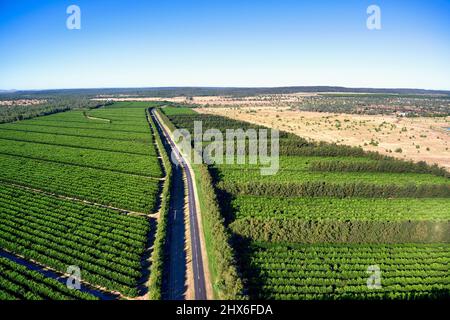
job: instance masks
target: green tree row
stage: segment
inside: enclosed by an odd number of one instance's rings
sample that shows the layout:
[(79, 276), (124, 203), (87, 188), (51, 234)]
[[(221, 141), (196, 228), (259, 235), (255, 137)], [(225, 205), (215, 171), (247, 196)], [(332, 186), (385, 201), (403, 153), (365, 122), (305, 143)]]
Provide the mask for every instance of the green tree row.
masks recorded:
[(237, 264), (234, 255), (234, 251), (231, 246), (230, 241), (231, 236), (228, 230), (225, 226), (225, 222), (220, 209), (214, 189), (213, 181), (207, 165), (198, 165), (198, 171), (200, 183), (196, 184), (201, 190), (202, 198), (199, 200), (203, 202), (202, 218), (204, 221), (204, 232), (209, 234), (208, 238), (212, 239), (211, 244), (212, 250), (208, 251), (208, 255), (212, 255), (209, 261), (212, 261), (216, 264), (212, 267), (216, 270), (216, 278), (214, 284), (219, 294), (219, 299), (241, 299), (245, 298), (243, 291), (243, 284), (237, 269)]
[(172, 182), (172, 164), (170, 161), (159, 134), (159, 132), (150, 114), (150, 109), (147, 113), (147, 118), (156, 141), (159, 152), (161, 154), (163, 166), (165, 173), (165, 179), (162, 190), (161, 199), (161, 204), (159, 210), (159, 215), (156, 234), (153, 247), (152, 259), (152, 263), (150, 272), (150, 276), (148, 284), (149, 290), (149, 299), (154, 300), (161, 300), (162, 296), (163, 281), (165, 264), (167, 256), (167, 247), (168, 215), (169, 211), (171, 194), (170, 193)]
[(242, 218), (231, 223), (230, 227), (233, 232), (245, 238), (257, 241), (303, 243), (442, 243), (450, 243), (450, 221), (349, 221), (308, 221), (297, 219), (270, 219)]
[(388, 159), (384, 160), (380, 160), (375, 162), (347, 161), (315, 161), (311, 163), (309, 168), (311, 171), (338, 172), (376, 172), (415, 173), (419, 173), (432, 174), (437, 176), (450, 177), (450, 173), (444, 169), (436, 165), (429, 166), (423, 161), (415, 163), (411, 161), (406, 161), (394, 159)]
[(405, 185), (378, 185), (366, 183), (338, 183), (318, 182), (286, 183), (274, 183), (256, 182), (242, 183), (230, 181), (221, 181), (216, 185), (221, 189), (229, 193), (237, 195), (273, 196), (290, 197), (301, 197), (306, 196), (315, 197), (319, 196), (343, 198), (348, 197), (388, 198), (414, 197), (418, 198), (425, 197), (450, 197), (450, 184), (423, 184), (419, 185), (415, 184)]

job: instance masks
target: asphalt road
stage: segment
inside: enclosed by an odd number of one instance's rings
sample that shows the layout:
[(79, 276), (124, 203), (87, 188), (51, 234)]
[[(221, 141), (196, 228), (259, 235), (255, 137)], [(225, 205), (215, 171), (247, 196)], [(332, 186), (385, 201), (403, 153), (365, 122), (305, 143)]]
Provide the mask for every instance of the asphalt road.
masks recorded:
[(185, 188), (183, 181), (183, 171), (181, 167), (174, 166), (172, 173), (171, 195), (169, 209), (167, 236), (169, 252), (168, 261), (165, 267), (165, 272), (167, 276), (163, 280), (163, 294), (162, 298), (165, 300), (184, 300), (186, 292), (186, 281), (187, 271), (186, 273), (187, 259), (185, 245)]
[[(193, 279), (195, 299), (198, 300), (207, 300), (203, 263), (197, 214), (197, 207), (195, 199), (192, 174), (185, 160), (179, 151), (179, 150), (164, 127), (156, 116), (154, 110), (152, 110), (152, 116), (155, 122), (164, 134), (160, 137), (170, 144), (170, 152), (174, 151), (178, 160), (174, 163), (177, 167), (182, 169), (185, 173), (187, 181), (188, 207), (189, 211), (190, 231), (190, 245), (192, 253), (192, 261)], [(171, 236), (174, 242), (179, 242), (172, 237), (182, 238), (184, 243), (184, 230), (182, 233), (178, 226), (177, 230), (172, 230)], [(172, 274), (172, 279), (177, 273), (177, 264), (172, 262), (169, 266), (169, 275)], [(176, 221), (178, 216), (185, 212), (179, 212), (179, 210), (169, 210), (169, 214), (172, 220)], [(179, 255), (180, 246), (174, 246), (175, 249), (173, 249), (171, 244), (171, 249), (170, 255)], [(179, 175), (174, 174), (174, 178), (180, 179)], [(171, 290), (177, 290), (177, 288), (168, 288)], [(175, 253), (171, 250), (176, 250)]]

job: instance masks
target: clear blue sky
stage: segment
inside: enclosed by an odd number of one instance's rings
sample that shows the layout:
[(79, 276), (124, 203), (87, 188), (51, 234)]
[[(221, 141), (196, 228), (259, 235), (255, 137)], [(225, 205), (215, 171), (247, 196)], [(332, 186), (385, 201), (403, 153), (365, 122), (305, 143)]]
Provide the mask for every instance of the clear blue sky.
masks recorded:
[[(0, 89), (24, 89), (156, 86), (276, 86), (299, 85), (334, 85), (356, 87), (401, 87), (450, 90), (450, 0), (390, 0), (290, 1), (240, 0), (177, 1), (53, 0), (0, 0)], [(366, 25), (366, 9), (372, 3), (381, 7), (382, 30), (367, 30)], [(67, 30), (66, 25), (66, 7), (76, 3), (81, 9), (81, 30)]]

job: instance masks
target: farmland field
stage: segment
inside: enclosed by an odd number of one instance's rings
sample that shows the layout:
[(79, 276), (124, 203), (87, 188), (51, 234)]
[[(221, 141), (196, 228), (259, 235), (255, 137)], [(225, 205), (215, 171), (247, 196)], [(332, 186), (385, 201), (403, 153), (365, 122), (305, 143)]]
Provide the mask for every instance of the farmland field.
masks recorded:
[(384, 173), (358, 172), (313, 172), (309, 170), (291, 170), (282, 168), (275, 176), (261, 176), (259, 170), (229, 168), (225, 166), (221, 171), (222, 177), (228, 181), (245, 182), (264, 182), (268, 181), (279, 182), (311, 182), (315, 181), (330, 182), (340, 181), (338, 183), (353, 182), (363, 182), (381, 185), (391, 184), (396, 185), (419, 184), (446, 184), (446, 178), (414, 173)]
[[(0, 125), (0, 156), (1, 160), (0, 181), (0, 241), (2, 250), (62, 274), (66, 273), (69, 266), (80, 267), (82, 280), (89, 286), (126, 297), (139, 296), (148, 277), (149, 259), (148, 249), (157, 226), (156, 214), (160, 202), (159, 198), (164, 174), (154, 140), (153, 130), (147, 118), (148, 103), (118, 103), (97, 109), (81, 111), (76, 110)], [(0, 296), (5, 299), (94, 299), (91, 294), (71, 291), (64, 285), (26, 266), (1, 257)]]
[[(304, 300), (343, 299), (403, 299), (440, 298), (448, 295), (450, 288), (450, 275), (448, 271), (448, 262), (450, 258), (450, 248), (449, 244), (435, 245), (355, 245), (351, 246), (325, 245), (277, 245), (266, 247), (255, 244), (251, 248), (246, 258), (248, 263), (247, 270), (251, 270), (248, 286), (252, 296), (262, 299)], [(382, 286), (378, 289), (370, 289), (367, 285), (368, 274), (367, 267), (373, 265), (378, 265), (382, 271)]]
[(0, 257), (0, 269), (2, 277), (0, 279), (0, 300), (18, 300), (22, 299), (33, 300), (42, 300), (46, 299), (59, 300), (74, 300), (78, 299), (95, 300), (96, 298), (92, 295), (75, 290), (68, 289), (66, 285), (61, 283), (56, 280), (47, 278), (41, 274), (6, 258)]
[(319, 220), (338, 220), (342, 221), (349, 220), (387, 220), (391, 221), (398, 220), (448, 220), (448, 198), (422, 198), (418, 199), (404, 198), (395, 199), (371, 198), (346, 198), (342, 199), (336, 198), (316, 197), (288, 198), (253, 196), (238, 196), (232, 202), (235, 212), (239, 215), (235, 218), (251, 217), (272, 218), (297, 218)]
[(83, 278), (90, 283), (128, 294), (135, 295), (132, 288), (137, 287), (137, 282), (141, 276), (141, 267), (140, 258), (145, 247), (149, 225), (145, 218), (123, 215), (114, 211), (77, 203), (1, 185), (1, 207), (0, 242), (2, 248), (20, 255), (32, 260), (38, 261), (61, 272), (65, 272), (68, 265), (78, 265), (83, 271)]
[[(243, 276), (244, 287), (250, 298), (265, 299), (324, 300), (347, 299), (439, 299), (450, 295), (448, 266), (450, 262), (450, 185), (448, 172), (437, 166), (403, 161), (379, 154), (365, 152), (360, 148), (314, 142), (280, 131), (280, 144), (279, 171), (273, 175), (261, 176), (262, 163), (250, 164), (247, 157), (245, 164), (227, 163), (208, 165), (225, 227), (232, 233), (234, 256), (237, 262), (236, 266)], [(203, 129), (216, 128), (223, 133), (229, 128), (263, 128), (257, 125), (214, 115), (194, 114), (195, 109), (166, 107), (162, 109), (168, 122), (181, 129), (193, 130), (193, 121), (201, 121)], [(368, 285), (374, 270), (379, 270), (381, 286), (376, 288)]]
[(446, 130), (450, 122), (448, 102), (448, 96), (445, 104), (435, 104), (448, 116), (436, 117), (423, 117), (419, 115), (432, 110), (426, 107), (417, 117), (402, 117), (390, 112), (386, 114), (346, 114), (338, 111), (342, 104), (337, 103), (326, 112), (310, 111), (302, 111), (311, 107), (305, 102), (306, 108), (297, 107), (296, 103), (292, 107), (284, 105), (278, 106), (257, 103), (253, 106), (245, 106), (239, 107), (233, 106), (198, 108), (199, 112), (209, 115), (223, 116), (240, 121), (244, 120), (256, 125), (261, 125), (279, 129), (310, 139), (344, 145), (359, 146), (365, 150), (372, 151), (402, 159), (409, 159), (415, 161), (425, 161), (430, 164), (436, 163), (450, 169), (450, 136)]

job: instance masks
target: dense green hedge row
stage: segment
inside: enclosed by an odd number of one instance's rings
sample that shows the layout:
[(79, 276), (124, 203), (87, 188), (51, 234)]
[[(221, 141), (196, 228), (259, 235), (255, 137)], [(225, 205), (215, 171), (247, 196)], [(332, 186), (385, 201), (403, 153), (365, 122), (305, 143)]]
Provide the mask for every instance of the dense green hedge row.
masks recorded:
[(172, 132), (177, 129), (174, 124), (173, 124), (165, 113), (166, 108), (161, 109), (165, 112), (159, 112), (159, 110), (157, 111), (159, 116), (163, 122), (166, 127)]
[(159, 152), (161, 155), (166, 179), (163, 185), (161, 197), (161, 204), (159, 212), (159, 216), (156, 234), (153, 247), (152, 262), (149, 281), (148, 285), (149, 289), (149, 299), (154, 300), (161, 300), (162, 294), (164, 266), (166, 258), (167, 228), (168, 230), (168, 215), (170, 203), (170, 194), (172, 175), (172, 165), (170, 161), (160, 137), (159, 132), (148, 110), (147, 117), (150, 124), (152, 131), (155, 135), (155, 140), (157, 144)]
[(254, 195), (290, 197), (310, 196), (312, 197), (323, 196), (344, 198), (349, 197), (391, 198), (412, 197), (450, 197), (450, 184), (428, 184), (418, 185), (414, 184), (408, 185), (379, 185), (363, 183), (339, 183), (317, 182), (289, 183), (265, 183), (261, 182), (243, 183), (238, 183), (231, 181), (222, 181), (217, 184), (219, 188), (229, 193), (237, 195)]
[(394, 159), (387, 159), (374, 162), (348, 161), (315, 161), (311, 163), (309, 169), (312, 171), (351, 172), (386, 172), (407, 173), (405, 172), (414, 173), (422, 173), (431, 174), (439, 176), (450, 177), (450, 173), (436, 165), (429, 166), (423, 161), (416, 163), (409, 161), (405, 161)]
[(263, 219), (296, 218), (304, 220), (322, 221), (326, 220), (339, 221), (387, 221), (426, 220), (435, 221), (449, 220), (449, 211), (450, 199), (446, 198), (353, 198), (307, 197), (274, 197), (254, 196), (242, 195), (233, 198), (230, 204), (230, 213), (232, 213), (235, 219), (246, 218), (265, 218)]
[(319, 143), (317, 144), (309, 145), (298, 148), (291, 148), (287, 147), (284, 151), (280, 145), (280, 155), (301, 156), (343, 156), (362, 157), (366, 155), (365, 151), (361, 148), (342, 145), (333, 144), (329, 143)]
[(430, 243), (437, 242), (450, 243), (450, 221), (308, 221), (297, 219), (269, 219), (243, 218), (235, 221), (230, 225), (231, 230), (242, 237), (257, 241), (280, 242), (303, 243)]
[(214, 190), (213, 182), (207, 166), (205, 165), (198, 165), (199, 178), (200, 182), (197, 187), (201, 188), (201, 192), (202, 198), (199, 200), (203, 202), (202, 218), (204, 225), (204, 232), (209, 234), (208, 238), (212, 240), (210, 244), (213, 249), (207, 253), (213, 256), (209, 261), (215, 262), (214, 268), (216, 271), (216, 279), (214, 279), (214, 284), (219, 294), (218, 299), (240, 299), (245, 298), (243, 294), (243, 284), (237, 271), (235, 258), (234, 257), (234, 252), (230, 244), (230, 235), (224, 224), (224, 219), (221, 213)]

